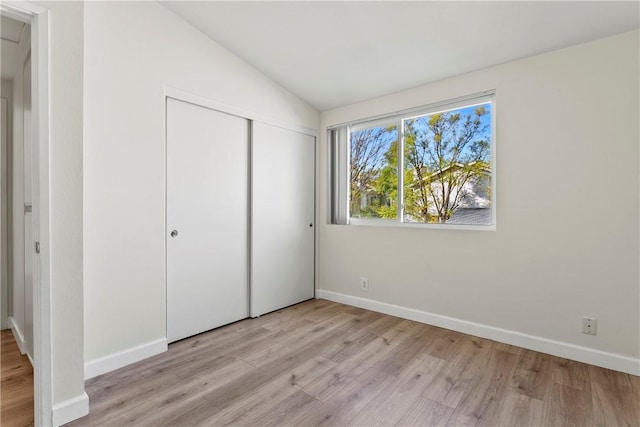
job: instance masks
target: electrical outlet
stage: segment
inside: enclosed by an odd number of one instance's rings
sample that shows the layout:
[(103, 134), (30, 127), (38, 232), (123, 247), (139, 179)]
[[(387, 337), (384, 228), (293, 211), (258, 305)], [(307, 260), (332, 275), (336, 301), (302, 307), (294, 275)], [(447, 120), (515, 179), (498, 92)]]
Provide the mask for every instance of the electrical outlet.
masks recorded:
[(360, 277), (360, 290), (363, 291), (368, 292), (369, 290), (369, 282), (368, 278), (366, 278), (362, 277), (361, 279)]
[(595, 318), (584, 317), (583, 320), (583, 332), (584, 334), (595, 335), (597, 334), (597, 319)]

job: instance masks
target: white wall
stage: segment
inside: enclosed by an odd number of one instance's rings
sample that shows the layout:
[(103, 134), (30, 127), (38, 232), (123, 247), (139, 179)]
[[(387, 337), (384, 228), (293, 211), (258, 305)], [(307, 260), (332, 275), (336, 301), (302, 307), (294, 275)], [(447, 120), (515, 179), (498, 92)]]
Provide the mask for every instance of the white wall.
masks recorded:
[(166, 336), (165, 297), (164, 112), (164, 87), (175, 88), (279, 120), (317, 129), (319, 113), (265, 77), (156, 2), (89, 2), (85, 4), (84, 108), (84, 273), (85, 357), (87, 364), (99, 370), (113, 362), (117, 367), (120, 356), (135, 347), (157, 342)]
[(48, 275), (51, 297), (52, 393), (55, 424), (83, 415), (87, 408), (86, 396), (84, 392), (83, 347), (82, 224), (82, 129), (83, 31), (83, 2), (56, 2), (42, 1), (37, 4), (49, 10), (49, 55), (50, 59), (49, 102), (50, 106), (49, 129), (49, 189), (40, 189), (41, 194), (48, 192), (50, 219), (48, 226), (49, 248), (43, 246), (43, 254), (49, 249), (50, 259), (49, 270), (43, 270), (42, 275)]
[[(40, 14), (40, 19), (47, 14), (48, 70), (40, 70), (48, 74), (48, 106), (39, 106), (49, 110), (48, 118), (39, 117), (48, 130), (48, 139), (40, 141), (38, 162), (40, 177), (40, 227), (41, 253), (40, 274), (46, 286), (42, 293), (50, 295), (50, 304), (43, 306), (42, 314), (50, 315), (51, 352), (36, 353), (36, 357), (42, 357), (35, 366), (48, 367), (43, 375), (35, 375), (36, 394), (45, 399), (43, 410), (52, 409), (52, 414), (36, 414), (36, 420), (57, 425), (85, 414), (88, 410), (88, 401), (84, 392), (82, 252), (82, 101), (83, 37), (83, 3), (41, 1), (27, 4), (15, 2), (17, 9), (49, 12)], [(14, 118), (15, 142), (12, 157), (13, 162), (14, 242), (14, 283), (20, 284), (24, 274), (23, 215), (24, 206), (22, 170), (24, 155), (22, 148), (22, 76), (19, 72), (13, 83), (15, 93), (14, 104), (16, 111)], [(25, 39), (24, 53), (29, 48), (29, 41)], [(34, 81), (34, 90), (39, 89)]]
[(12, 229), (12, 273), (11, 292), (12, 297), (11, 306), (12, 314), (10, 324), (21, 352), (27, 352), (32, 359), (33, 340), (31, 322), (27, 322), (27, 313), (31, 313), (32, 301), (27, 300), (26, 295), (32, 295), (31, 290), (25, 289), (24, 260), (24, 218), (24, 128), (23, 124), (24, 118), (24, 86), (23, 71), (24, 63), (30, 50), (30, 30), (25, 29), (18, 46), (17, 63), (18, 63), (13, 80), (13, 103), (12, 114), (13, 118), (12, 157), (11, 187), (12, 201), (11, 205)]
[(11, 279), (9, 272), (9, 267), (11, 260), (9, 253), (9, 249), (12, 243), (9, 231), (9, 199), (11, 191), (8, 181), (9, 177), (9, 168), (12, 164), (8, 157), (11, 155), (12, 127), (13, 89), (12, 80), (2, 79), (0, 92), (2, 100), (2, 124), (0, 128), (1, 135), (0, 156), (0, 252), (0, 329), (7, 329), (11, 305), (9, 301), (12, 296), (9, 287), (9, 282)]
[[(319, 288), (334, 297), (355, 296), (556, 341), (567, 351), (574, 345), (622, 356), (636, 372), (640, 351), (639, 226), (639, 35), (637, 31), (474, 72), (395, 94), (322, 113), (321, 130), (333, 124), (445, 100), (490, 89), (496, 89), (497, 139), (497, 232), (487, 232), (381, 227), (327, 225), (327, 162), (326, 131), (320, 134), (319, 276)], [(584, 315), (598, 318), (598, 336), (581, 334), (581, 320)], [(359, 291), (359, 277), (369, 277), (371, 290), (366, 294)]]

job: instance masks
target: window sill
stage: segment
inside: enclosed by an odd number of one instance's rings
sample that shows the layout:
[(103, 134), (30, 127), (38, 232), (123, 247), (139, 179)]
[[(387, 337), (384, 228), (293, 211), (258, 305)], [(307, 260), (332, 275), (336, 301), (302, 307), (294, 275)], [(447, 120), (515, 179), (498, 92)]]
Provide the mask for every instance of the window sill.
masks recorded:
[(474, 225), (452, 224), (431, 224), (409, 223), (403, 223), (396, 220), (370, 219), (350, 218), (348, 225), (359, 226), (386, 227), (411, 228), (425, 229), (448, 230), (484, 231), (496, 231), (496, 224), (486, 225)]

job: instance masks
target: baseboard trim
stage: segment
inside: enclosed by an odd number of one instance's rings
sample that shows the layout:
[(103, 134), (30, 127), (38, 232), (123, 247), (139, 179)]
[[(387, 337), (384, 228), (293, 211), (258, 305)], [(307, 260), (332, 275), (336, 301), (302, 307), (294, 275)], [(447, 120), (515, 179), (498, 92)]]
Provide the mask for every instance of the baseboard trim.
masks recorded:
[(102, 357), (85, 363), (84, 371), (85, 375), (85, 380), (120, 368), (147, 358), (167, 351), (168, 347), (167, 338), (163, 338), (128, 349)]
[(60, 426), (69, 422), (85, 416), (89, 413), (89, 399), (87, 394), (84, 392), (80, 395), (75, 397), (53, 405), (52, 410), (52, 423), (54, 427)]
[(464, 333), (561, 357), (635, 375), (640, 377), (640, 359), (594, 349), (504, 329), (405, 307), (373, 300), (325, 290), (316, 290), (317, 298), (325, 299), (390, 315)]
[(20, 352), (23, 356), (26, 352), (26, 344), (24, 339), (24, 335), (21, 330), (14, 318), (10, 316), (8, 319), (9, 327), (12, 331), (14, 337)]

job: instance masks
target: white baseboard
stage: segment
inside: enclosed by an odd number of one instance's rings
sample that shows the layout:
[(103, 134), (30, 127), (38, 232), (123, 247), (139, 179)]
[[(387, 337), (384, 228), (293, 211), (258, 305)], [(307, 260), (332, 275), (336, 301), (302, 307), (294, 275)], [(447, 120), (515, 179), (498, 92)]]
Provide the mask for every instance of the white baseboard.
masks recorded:
[(52, 410), (52, 423), (54, 427), (57, 427), (82, 417), (89, 413), (89, 399), (87, 394), (84, 392), (80, 395), (75, 397), (53, 405)]
[(391, 315), (484, 338), (581, 362), (640, 376), (640, 359), (594, 349), (504, 329), (494, 327), (459, 319), (377, 301), (325, 290), (316, 290), (316, 297)]
[(18, 324), (12, 316), (8, 318), (9, 327), (12, 331), (14, 337), (20, 352), (23, 356), (26, 352), (26, 345), (24, 335), (21, 330)]
[(168, 347), (167, 338), (163, 338), (128, 349), (93, 360), (85, 363), (84, 374), (85, 372), (85, 380), (120, 368), (158, 354), (167, 351)]

